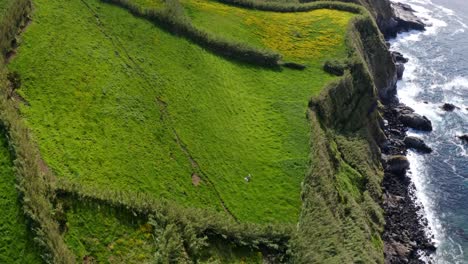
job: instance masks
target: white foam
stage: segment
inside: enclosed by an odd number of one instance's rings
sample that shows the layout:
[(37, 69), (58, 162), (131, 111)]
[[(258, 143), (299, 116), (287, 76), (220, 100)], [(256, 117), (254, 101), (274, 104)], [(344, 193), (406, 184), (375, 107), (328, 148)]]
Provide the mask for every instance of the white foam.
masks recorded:
[(451, 90), (455, 89), (468, 90), (468, 77), (458, 76), (454, 78), (449, 82), (444, 84), (443, 83), (442, 88), (445, 90)]
[[(453, 36), (464, 32), (468, 27), (456, 13), (455, 11), (435, 4), (429, 0), (407, 0), (403, 2), (410, 4), (418, 16), (427, 24), (426, 31), (422, 32), (413, 31), (401, 34), (396, 39), (391, 41), (392, 48), (398, 51), (405, 50), (405, 55), (410, 59), (406, 65), (403, 80), (398, 83), (398, 96), (401, 102), (413, 108), (417, 113), (427, 116), (433, 123), (434, 132), (443, 131), (446, 115), (458, 115), (457, 119), (468, 120), (468, 113), (466, 109), (466, 90), (468, 90), (468, 76), (460, 76), (449, 78), (427, 65), (422, 66), (417, 57), (426, 58), (432, 56), (436, 57), (437, 63), (432, 58), (432, 63), (441, 64), (445, 62), (446, 58), (438, 54), (439, 50), (422, 50), (417, 48), (419, 40), (431, 41), (437, 38), (437, 34), (446, 28), (454, 32), (447, 32)], [(423, 206), (425, 215), (429, 225), (427, 232), (434, 235), (434, 241), (439, 248), (432, 262), (442, 264), (449, 263), (463, 263), (464, 254), (462, 246), (453, 240), (449, 232), (445, 229), (443, 219), (448, 216), (442, 215), (437, 215), (437, 194), (437, 185), (432, 182), (432, 177), (427, 174), (428, 162), (425, 156), (409, 151), (408, 156), (411, 166), (409, 175), (415, 187), (414, 196), (417, 202)], [(459, 135), (463, 129), (461, 126), (459, 131), (455, 131), (443, 133), (432, 133), (430, 140), (427, 134), (411, 131), (407, 134), (420, 134), (435, 151), (432, 155), (437, 155), (438, 142), (443, 139), (434, 138), (438, 134), (453, 137), (449, 142), (444, 142), (457, 147), (454, 155), (461, 157), (467, 157), (466, 145), (456, 139), (455, 134)], [(452, 113), (448, 113), (440, 110), (440, 102), (424, 104), (421, 97), (441, 93), (445, 101), (453, 103), (463, 108)], [(462, 177), (462, 173), (458, 171), (452, 160), (446, 160), (438, 159), (446, 164), (455, 177)], [(425, 262), (430, 263), (430, 259), (424, 258)], [(427, 84), (430, 80), (433, 83)], [(463, 179), (464, 183), (468, 181)]]

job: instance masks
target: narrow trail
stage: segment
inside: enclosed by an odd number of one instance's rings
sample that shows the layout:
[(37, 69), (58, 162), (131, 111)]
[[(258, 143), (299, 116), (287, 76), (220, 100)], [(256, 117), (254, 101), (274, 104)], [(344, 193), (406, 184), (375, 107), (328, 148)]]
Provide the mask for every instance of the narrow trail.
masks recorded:
[[(167, 111), (167, 103), (161, 100), (159, 94), (156, 99), (161, 116), (161, 120), (168, 129), (168, 130), (172, 131), (175, 141), (190, 163), (192, 170), (192, 174), (196, 174), (206, 181), (213, 191), (219, 200), (221, 205), (225, 212), (237, 222), (239, 222), (236, 216), (231, 212), (222, 198), (214, 183), (210, 180), (206, 173), (202, 171), (197, 161), (193, 157), (184, 143), (183, 143), (174, 127), (173, 128), (169, 113)], [(106, 38), (110, 40), (112, 44), (117, 51), (122, 51), (126, 57), (136, 69), (135, 73), (141, 77), (150, 87), (154, 87), (154, 81), (150, 80), (152, 79), (136, 61), (134, 60), (125, 47), (119, 40), (114, 38), (105, 31), (105, 27), (99, 17), (99, 14), (84, 0), (80, 0), (94, 17), (96, 18), (96, 23), (100, 31)], [(121, 60), (124, 60), (123, 56)]]
[[(187, 147), (180, 138), (176, 130), (172, 127), (172, 131), (177, 143), (181, 150), (185, 155), (190, 163), (192, 168), (192, 174), (195, 173), (208, 183), (220, 201), (221, 205), (226, 213), (232, 217), (236, 222), (239, 222), (237, 218), (229, 209), (226, 205), (219, 192), (216, 188), (214, 184), (209, 178), (206, 173), (204, 173), (197, 162), (193, 157)], [(167, 111), (167, 103), (163, 101), (158, 97), (156, 100), (162, 114), (161, 118), (166, 122), (169, 121), (165, 119), (170, 119), (169, 114)]]

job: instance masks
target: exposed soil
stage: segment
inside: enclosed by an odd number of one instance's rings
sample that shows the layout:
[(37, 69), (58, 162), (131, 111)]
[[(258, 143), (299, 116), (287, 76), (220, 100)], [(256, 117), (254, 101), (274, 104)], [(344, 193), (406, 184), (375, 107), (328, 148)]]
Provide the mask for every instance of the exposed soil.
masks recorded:
[(200, 184), (201, 180), (201, 179), (196, 173), (192, 173), (192, 183), (194, 186), (198, 186)]

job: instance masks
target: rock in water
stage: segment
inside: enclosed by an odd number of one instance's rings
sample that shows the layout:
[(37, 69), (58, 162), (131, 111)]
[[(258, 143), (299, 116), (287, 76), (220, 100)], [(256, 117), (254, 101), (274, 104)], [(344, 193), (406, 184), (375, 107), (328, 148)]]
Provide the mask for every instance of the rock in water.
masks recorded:
[(409, 60), (402, 55), (404, 54), (400, 54), (402, 53), (396, 51), (392, 51), (391, 54), (393, 58), (396, 63), (400, 62), (401, 63), (407, 63)]
[(449, 103), (446, 103), (440, 107), (445, 111), (450, 111), (448, 112), (454, 111), (457, 107), (454, 105)]
[(405, 136), (404, 142), (407, 148), (411, 148), (419, 151), (425, 153), (431, 153), (432, 151), (432, 149), (421, 139), (417, 137), (411, 136), (407, 136), (406, 138)]
[(408, 160), (405, 156), (399, 155), (393, 155), (395, 156), (390, 156), (385, 158), (385, 164), (386, 162), (385, 170), (394, 174), (398, 176), (401, 176), (405, 174), (407, 169), (409, 168), (410, 164)]
[(460, 139), (466, 143), (468, 143), (468, 134), (466, 134), (464, 135), (458, 136), (459, 140)]
[(430, 120), (426, 117), (415, 113), (409, 113), (405, 112), (407, 113), (400, 113), (399, 118), (400, 121), (406, 126), (417, 130), (426, 131), (432, 131), (432, 124)]

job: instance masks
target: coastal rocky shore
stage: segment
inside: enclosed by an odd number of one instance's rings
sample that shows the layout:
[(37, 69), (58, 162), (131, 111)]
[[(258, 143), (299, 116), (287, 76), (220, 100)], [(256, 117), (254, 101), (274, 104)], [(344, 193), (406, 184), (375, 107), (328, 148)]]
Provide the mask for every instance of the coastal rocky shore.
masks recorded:
[[(381, 144), (382, 160), (384, 171), (384, 177), (382, 185), (383, 193), (383, 199), (382, 206), (385, 212), (385, 228), (382, 238), (384, 242), (385, 263), (425, 263), (420, 257), (429, 257), (436, 249), (431, 237), (427, 235), (428, 223), (422, 208), (414, 198), (415, 187), (407, 174), (410, 164), (406, 156), (408, 149), (413, 149), (422, 155), (432, 152), (431, 148), (424, 143), (420, 138), (407, 136), (408, 128), (429, 132), (432, 131), (432, 124), (430, 120), (420, 115), (410, 108), (398, 102), (396, 95), (396, 81), (402, 78), (405, 68), (404, 64), (408, 61), (403, 54), (392, 52), (393, 61), (395, 65), (395, 82), (393, 86), (386, 88), (390, 91), (385, 91), (385, 97), (381, 98), (384, 105), (382, 110), (383, 120), (382, 127), (387, 140)], [(426, 25), (414, 14), (414, 10), (408, 5), (400, 3), (388, 3), (391, 8), (391, 17), (385, 21), (378, 21), (381, 30), (387, 39), (396, 37), (397, 33), (412, 30), (424, 30)]]
[(421, 154), (430, 152), (430, 148), (417, 138), (405, 136), (408, 129), (401, 121), (401, 109), (407, 108), (395, 101), (384, 106), (384, 131), (388, 140), (382, 147), (384, 170), (383, 190), (384, 196), (383, 206), (385, 213), (385, 219), (386, 223), (385, 230), (383, 235), (385, 256), (386, 263), (425, 263), (419, 258), (423, 255), (427, 256), (434, 252), (436, 249), (429, 236), (427, 237), (426, 231), (428, 223), (423, 214), (421, 206), (417, 204), (412, 194), (415, 188), (406, 172), (410, 165), (405, 156), (408, 149), (417, 147), (417, 151), (421, 152)]

